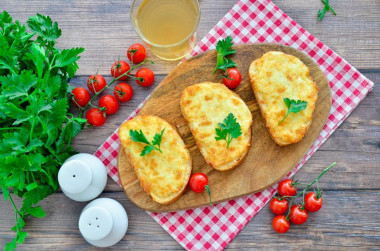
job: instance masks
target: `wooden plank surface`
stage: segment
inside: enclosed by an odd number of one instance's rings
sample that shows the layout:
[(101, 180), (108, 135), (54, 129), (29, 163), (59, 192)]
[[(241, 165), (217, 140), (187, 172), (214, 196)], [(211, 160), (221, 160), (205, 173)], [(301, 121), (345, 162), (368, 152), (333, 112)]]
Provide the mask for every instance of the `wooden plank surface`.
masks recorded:
[[(321, 1), (286, 0), (272, 0), (276, 5), (301, 25), (357, 68), (375, 83), (374, 89), (350, 116), (315, 154), (310, 159), (295, 176), (304, 182), (310, 181), (319, 174), (321, 170), (335, 160), (338, 165), (319, 182), (325, 191), (323, 210), (313, 215), (306, 225), (294, 227), (285, 235), (276, 235), (271, 228), (272, 216), (267, 206), (240, 232), (226, 249), (252, 249), (257, 248), (278, 249), (282, 248), (311, 249), (375, 248), (380, 246), (379, 210), (380, 181), (380, 87), (380, 0), (337, 0), (329, 1), (339, 16), (327, 13), (322, 23), (317, 20), (317, 10), (322, 7)], [(109, 69), (112, 62), (119, 55), (124, 57), (128, 45), (140, 41), (134, 32), (129, 21), (129, 10), (131, 1), (113, 0), (74, 1), (44, 0), (19, 1), (1, 0), (0, 11), (4, 9), (10, 12), (13, 17), (22, 21), (38, 12), (49, 15), (59, 22), (63, 34), (58, 45), (64, 47), (82, 46), (87, 49), (79, 63), (80, 69), (76, 78), (72, 80), (72, 85), (84, 85), (89, 75), (97, 72), (109, 76)], [(48, 214), (44, 219), (28, 219), (26, 230), (30, 233), (24, 244), (19, 246), (19, 250), (98, 250), (85, 242), (80, 235), (77, 227), (79, 214), (86, 203), (79, 203), (69, 200), (60, 192), (46, 199), (42, 204)], [(109, 179), (103, 197), (114, 198), (123, 204), (129, 215), (130, 227), (125, 238), (113, 249), (182, 250), (181, 246), (147, 214), (130, 203), (118, 185)], [(103, 127), (83, 130), (75, 139), (74, 146), (78, 151), (92, 153), (155, 87), (143, 89), (133, 83), (135, 94), (131, 101), (121, 106), (119, 112), (108, 119)], [(199, 29), (199, 38), (203, 37), (224, 15), (235, 4), (235, 0), (200, 0), (202, 14)], [(9, 203), (0, 202), (0, 246), (9, 241), (15, 236), (10, 230), (14, 223), (13, 212)], [(157, 75), (156, 86), (176, 64), (155, 59), (156, 64), (151, 67)], [(148, 57), (153, 58), (149, 51)]]

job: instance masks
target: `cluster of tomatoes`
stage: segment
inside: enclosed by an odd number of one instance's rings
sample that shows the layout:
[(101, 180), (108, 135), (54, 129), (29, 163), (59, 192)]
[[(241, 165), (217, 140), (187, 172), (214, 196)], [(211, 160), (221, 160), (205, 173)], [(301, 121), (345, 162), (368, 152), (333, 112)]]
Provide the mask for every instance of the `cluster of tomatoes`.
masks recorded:
[(322, 199), (320, 191), (314, 192), (309, 192), (304, 196), (303, 203), (299, 205), (295, 205), (291, 206), (289, 211), (289, 200), (293, 201), (298, 195), (305, 194), (306, 189), (301, 192), (297, 195), (297, 183), (289, 179), (286, 179), (281, 182), (278, 187), (278, 192), (279, 196), (274, 197), (270, 202), (270, 208), (273, 213), (277, 215), (272, 219), (272, 226), (275, 231), (279, 233), (284, 233), (288, 231), (290, 227), (290, 221), (294, 224), (298, 225), (302, 224), (306, 222), (308, 218), (308, 212), (315, 212), (321, 209), (322, 205)]
[[(90, 102), (105, 90), (111, 84), (116, 80), (124, 81), (128, 78), (132, 78), (135, 79), (136, 83), (144, 87), (152, 85), (154, 81), (154, 74), (149, 68), (142, 68), (137, 71), (134, 76), (130, 75), (131, 67), (126, 61), (118, 60), (111, 66), (111, 74), (114, 78), (112, 83), (108, 84), (103, 76), (98, 74), (93, 75), (88, 78), (87, 85), (88, 90), (82, 87), (76, 87), (72, 92), (72, 103), (81, 109), (84, 109), (90, 106), (94, 108), (89, 109), (86, 115), (86, 118), (89, 123), (95, 126), (100, 126), (104, 124), (106, 120), (106, 116), (116, 113), (119, 108), (119, 102), (128, 102), (133, 96), (133, 90), (131, 86), (124, 82), (117, 83), (113, 90), (113, 95), (104, 95), (99, 99), (98, 108)], [(144, 46), (140, 44), (134, 44), (127, 50), (127, 56), (132, 64), (140, 64), (145, 60), (146, 54), (146, 50)], [(91, 98), (90, 92), (95, 95)]]

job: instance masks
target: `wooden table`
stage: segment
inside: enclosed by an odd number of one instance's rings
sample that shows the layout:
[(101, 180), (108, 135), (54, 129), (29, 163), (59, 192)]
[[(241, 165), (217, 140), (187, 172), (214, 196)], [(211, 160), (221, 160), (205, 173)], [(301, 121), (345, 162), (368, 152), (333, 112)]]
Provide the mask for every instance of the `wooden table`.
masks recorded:
[[(313, 214), (305, 225), (292, 227), (287, 234), (279, 235), (272, 230), (271, 221), (273, 216), (267, 206), (245, 227), (226, 249), (257, 248), (332, 249), (380, 247), (380, 153), (380, 88), (377, 84), (371, 93), (313, 156), (295, 176), (305, 182), (312, 180), (333, 161), (338, 162), (335, 168), (321, 180), (320, 184), (324, 191), (324, 205), (321, 211)], [(50, 16), (59, 23), (62, 33), (58, 46), (65, 48), (81, 46), (87, 48), (79, 62), (80, 68), (76, 77), (70, 82), (74, 85), (85, 85), (88, 76), (97, 72), (110, 77), (110, 67), (117, 57), (126, 58), (126, 51), (130, 44), (141, 41), (133, 30), (129, 18), (131, 0), (88, 0), (74, 1), (44, 0), (22, 1), (2, 0), (0, 10), (6, 9), (14, 18), (25, 22), (28, 16), (32, 16), (37, 12)], [(375, 83), (380, 83), (380, 0), (330, 0), (331, 4), (339, 16), (327, 13), (322, 22), (317, 20), (317, 10), (323, 6), (319, 0), (274, 0), (275, 4), (307, 30), (339, 54)], [(19, 250), (63, 250), (96, 249), (88, 244), (81, 236), (78, 229), (78, 217), (86, 203), (74, 202), (59, 192), (45, 199), (41, 204), (48, 215), (42, 219), (28, 219), (26, 229), (29, 233), (24, 245), (19, 245)], [(148, 215), (130, 202), (116, 183), (109, 179), (105, 190), (101, 197), (113, 198), (122, 203), (129, 215), (129, 228), (125, 238), (112, 249), (161, 249), (170, 250), (183, 248)], [(143, 88), (132, 83), (135, 93), (132, 101), (121, 105), (119, 112), (108, 119), (106, 124), (100, 128), (86, 129), (74, 139), (74, 147), (81, 152), (94, 153), (98, 147), (171, 70), (175, 67), (176, 62), (165, 62), (155, 58), (149, 51), (147, 57), (156, 61), (152, 68), (156, 74), (156, 84), (150, 88)], [(199, 38), (203, 37), (225, 14), (235, 4), (235, 0), (200, 0), (202, 14), (199, 29)], [(14, 214), (9, 202), (0, 202), (0, 246), (14, 238), (14, 233), (9, 230), (14, 224)]]

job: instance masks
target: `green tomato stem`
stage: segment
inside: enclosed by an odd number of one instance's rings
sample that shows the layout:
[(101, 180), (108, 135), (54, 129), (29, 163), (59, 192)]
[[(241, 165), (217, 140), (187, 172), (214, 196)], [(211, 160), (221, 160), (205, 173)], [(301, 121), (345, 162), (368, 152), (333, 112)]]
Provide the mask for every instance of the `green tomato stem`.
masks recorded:
[[(317, 183), (320, 178), (328, 171), (334, 166), (336, 165), (336, 162), (334, 162), (328, 167), (321, 172), (321, 173), (313, 182), (309, 183), (305, 189), (294, 196), (290, 196), (291, 199), (292, 198), (289, 204), (289, 207), (287, 217), (290, 215), (290, 209), (293, 202), (299, 195), (303, 194), (303, 202), (301, 208), (301, 210), (303, 210), (304, 204), (304, 200), (305, 192), (315, 183)], [(289, 197), (289, 196), (283, 196), (285, 197)]]
[(79, 109), (78, 117), (82, 118), (83, 116), (84, 111), (85, 111), (93, 100), (101, 93), (107, 88), (114, 83), (114, 82), (127, 75), (130, 76), (128, 73), (149, 61), (153, 64), (153, 61), (149, 60), (144, 60), (144, 61), (136, 65), (134, 65), (126, 72), (119, 76), (120, 77), (115, 78), (103, 88), (98, 92), (95, 92), (95, 93), (92, 97), (87, 105)]

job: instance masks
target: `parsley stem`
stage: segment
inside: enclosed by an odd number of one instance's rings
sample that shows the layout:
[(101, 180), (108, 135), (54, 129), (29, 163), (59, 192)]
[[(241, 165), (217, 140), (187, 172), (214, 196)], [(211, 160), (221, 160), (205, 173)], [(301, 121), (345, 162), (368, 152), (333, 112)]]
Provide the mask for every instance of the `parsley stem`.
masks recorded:
[(290, 108), (285, 116), (278, 124), (279, 125), (283, 122), (290, 113)]
[(159, 148), (155, 147), (152, 145), (151, 145), (153, 148), (157, 150), (161, 153), (162, 153), (162, 150)]
[(18, 223), (18, 216), (19, 214), (21, 218), (21, 215), (14, 202), (13, 199), (9, 193), (9, 197), (11, 202), (14, 209), (15, 215), (16, 224), (15, 224), (17, 231), (18, 232), (19, 232)]

